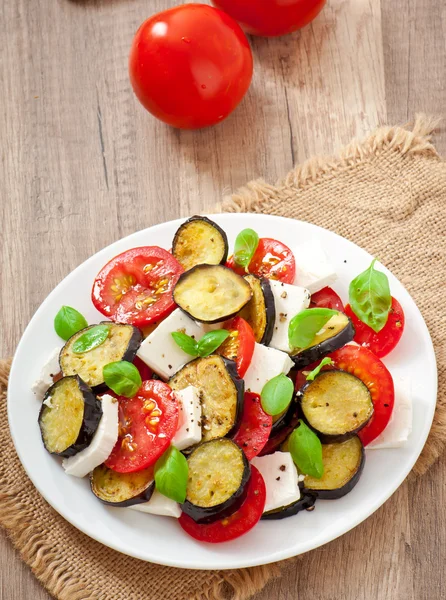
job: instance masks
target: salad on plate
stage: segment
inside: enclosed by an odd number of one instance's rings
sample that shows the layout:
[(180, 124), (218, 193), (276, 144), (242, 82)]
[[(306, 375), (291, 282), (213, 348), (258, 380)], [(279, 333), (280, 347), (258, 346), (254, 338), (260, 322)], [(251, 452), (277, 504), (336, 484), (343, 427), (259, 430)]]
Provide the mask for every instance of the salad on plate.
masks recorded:
[(412, 406), (408, 381), (393, 378), (382, 359), (396, 347), (404, 331), (404, 312), (397, 299), (392, 297), (387, 276), (373, 263), (350, 282), (347, 305), (332, 288), (338, 278), (325, 250), (316, 239), (289, 248), (279, 240), (259, 237), (253, 229), (243, 229), (237, 237), (230, 257), (227, 234), (208, 217), (194, 216), (181, 225), (172, 240), (166, 240), (166, 248), (147, 246), (130, 249), (109, 260), (92, 283), (91, 300), (104, 319), (90, 325), (74, 306), (62, 306), (54, 319), (55, 332), (66, 342), (49, 356), (33, 389), (41, 405), (38, 421), (45, 450), (61, 458), (66, 475), (89, 478), (92, 494), (105, 505), (175, 518), (185, 532), (200, 542), (222, 543), (245, 534), (261, 520), (281, 519), (314, 509), (319, 500), (337, 500), (351, 491), (360, 480), (368, 450), (406, 445), (412, 428)]

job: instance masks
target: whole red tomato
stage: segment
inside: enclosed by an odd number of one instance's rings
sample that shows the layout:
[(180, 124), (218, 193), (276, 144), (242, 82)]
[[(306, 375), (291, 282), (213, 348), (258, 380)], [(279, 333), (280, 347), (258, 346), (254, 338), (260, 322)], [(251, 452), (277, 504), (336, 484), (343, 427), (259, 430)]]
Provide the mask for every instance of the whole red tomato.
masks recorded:
[(144, 22), (136, 33), (132, 44), (129, 61), (130, 80), (136, 95), (146, 109), (159, 119), (175, 127), (193, 129), (213, 125), (223, 120), (236, 108), (248, 89), (252, 78), (253, 62), (251, 50), (246, 37), (239, 25), (225, 12), (203, 4), (186, 4), (158, 13)]
[(247, 33), (262, 36), (278, 36), (290, 33), (307, 25), (319, 14), (327, 0), (211, 0), (215, 6), (224, 10), (240, 23)]

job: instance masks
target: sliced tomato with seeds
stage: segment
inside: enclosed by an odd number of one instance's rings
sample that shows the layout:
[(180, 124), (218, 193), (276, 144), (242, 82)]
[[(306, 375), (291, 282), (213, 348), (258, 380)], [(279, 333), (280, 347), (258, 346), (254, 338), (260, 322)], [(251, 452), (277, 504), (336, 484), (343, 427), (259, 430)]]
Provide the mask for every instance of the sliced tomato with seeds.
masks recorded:
[(345, 311), (343, 303), (341, 299), (335, 291), (328, 286), (313, 294), (312, 294), (310, 302), (310, 308), (326, 308), (343, 312)]
[(334, 361), (334, 367), (341, 369), (358, 377), (369, 389), (373, 402), (374, 412), (370, 421), (358, 434), (364, 446), (368, 444), (381, 434), (389, 422), (394, 406), (394, 386), (391, 374), (379, 358), (367, 348), (360, 346), (347, 345), (328, 356)]
[(157, 246), (148, 246), (129, 250), (115, 257), (101, 269), (94, 282), (92, 292), (92, 301), (97, 309), (112, 320), (123, 323), (129, 323), (139, 327), (144, 327), (168, 315), (175, 307), (172, 295), (173, 288), (184, 269), (176, 259), (167, 251)]
[(255, 337), (252, 329), (248, 322), (241, 317), (235, 317), (225, 323), (223, 327), (230, 332), (229, 336), (218, 349), (217, 352), (221, 355), (236, 362), (237, 369), (239, 377), (243, 378), (251, 362), (255, 346)]
[(179, 523), (185, 532), (198, 541), (212, 543), (221, 543), (235, 539), (243, 535), (253, 528), (258, 522), (263, 514), (266, 498), (266, 489), (264, 481), (259, 471), (251, 464), (251, 476), (248, 486), (246, 499), (238, 510), (230, 516), (209, 524), (198, 524), (190, 517), (183, 513), (179, 519)]
[(363, 346), (369, 349), (377, 356), (381, 358), (390, 353), (396, 346), (401, 338), (404, 330), (405, 320), (404, 312), (398, 301), (392, 297), (392, 302), (387, 322), (381, 331), (377, 332), (361, 321), (352, 310), (350, 305), (346, 305), (345, 312), (352, 321), (355, 328), (355, 334), (354, 341)]
[(179, 414), (179, 408), (178, 403), (170, 387), (166, 384), (157, 380), (144, 381), (136, 396), (132, 398), (118, 397), (119, 407), (119, 437), (111, 454), (105, 463), (107, 467), (121, 473), (129, 473), (143, 470), (154, 464), (159, 457), (164, 453), (178, 428)]
[[(260, 238), (258, 246), (248, 267), (249, 273), (259, 276), (291, 284), (295, 282), (295, 259), (291, 250), (283, 243), (274, 239), (268, 238)], [(235, 263), (232, 255), (227, 262), (227, 266), (236, 272), (241, 275), (246, 275), (246, 270)]]
[(261, 403), (261, 399), (259, 395), (251, 392), (246, 392), (244, 396), (244, 405), (242, 419), (240, 427), (233, 439), (233, 440), (244, 452), (247, 459), (251, 460), (262, 451), (268, 440), (271, 432), (273, 420), (271, 416), (264, 412)]

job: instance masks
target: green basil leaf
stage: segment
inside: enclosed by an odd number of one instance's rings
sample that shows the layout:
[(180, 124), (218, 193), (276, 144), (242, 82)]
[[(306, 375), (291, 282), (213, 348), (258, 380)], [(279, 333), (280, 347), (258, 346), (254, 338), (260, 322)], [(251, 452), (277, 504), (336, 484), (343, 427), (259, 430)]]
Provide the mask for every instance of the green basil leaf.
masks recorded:
[(179, 503), (183, 503), (186, 498), (186, 493), (188, 478), (188, 464), (186, 459), (182, 453), (174, 446), (170, 446), (168, 450), (159, 458), (155, 465), (155, 484), (158, 491), (165, 496)]
[(349, 289), (349, 300), (352, 310), (359, 319), (378, 333), (386, 324), (390, 310), (392, 301), (388, 279), (385, 273), (375, 270), (374, 265), (377, 259), (374, 259), (369, 268), (357, 276), (351, 283)]
[(242, 267), (247, 268), (257, 248), (259, 241), (259, 235), (253, 230), (248, 228), (239, 233), (236, 239), (234, 249), (234, 259), (235, 263)]
[(73, 344), (72, 349), (73, 353), (84, 353), (90, 351), (104, 343), (108, 336), (110, 331), (110, 326), (108, 325), (100, 324), (88, 330), (83, 334), (79, 336)]
[(323, 367), (327, 365), (332, 365), (334, 361), (328, 357), (324, 357), (326, 358), (323, 358), (319, 365), (306, 376), (306, 380), (309, 381), (313, 381), (317, 375), (319, 375), (320, 372)]
[(88, 323), (83, 315), (75, 309), (69, 306), (62, 306), (58, 313), (56, 315), (54, 321), (54, 327), (56, 332), (62, 339), (67, 340), (79, 331), (87, 327)]
[(325, 308), (313, 308), (303, 310), (292, 318), (290, 322), (288, 332), (289, 344), (292, 349), (299, 348), (306, 348), (311, 345), (316, 335), (323, 327), (338, 311)]
[(115, 362), (109, 363), (103, 367), (103, 374), (106, 385), (117, 394), (129, 398), (135, 396), (141, 386), (142, 382), (140, 374), (134, 364), (126, 361)]
[(205, 357), (211, 354), (227, 339), (229, 335), (229, 331), (222, 329), (207, 332), (199, 341), (197, 350), (200, 357)]
[(293, 381), (283, 374), (280, 374), (267, 382), (263, 388), (261, 394), (261, 403), (264, 411), (268, 414), (274, 416), (279, 414), (286, 410), (292, 399), (294, 391)]
[(183, 351), (192, 356), (198, 356), (198, 345), (195, 339), (183, 332), (176, 331), (171, 333), (173, 338), (176, 343)]
[(299, 420), (299, 425), (291, 434), (288, 441), (288, 448), (292, 456), (294, 462), (298, 468), (303, 474), (312, 476), (317, 478), (321, 478), (324, 472), (322, 456), (322, 445), (316, 434), (301, 420)]

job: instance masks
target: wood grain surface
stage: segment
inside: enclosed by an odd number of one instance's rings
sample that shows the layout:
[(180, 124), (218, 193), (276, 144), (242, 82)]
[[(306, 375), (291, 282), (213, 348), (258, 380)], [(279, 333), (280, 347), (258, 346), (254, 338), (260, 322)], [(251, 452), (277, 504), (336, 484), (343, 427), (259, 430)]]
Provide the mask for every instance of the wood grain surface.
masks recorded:
[[(273, 182), (297, 163), (316, 153), (330, 154), (355, 136), (362, 136), (379, 124), (408, 122), (417, 111), (442, 115), (446, 106), (446, 6), (443, 0), (330, 0), (318, 20), (301, 32), (281, 39), (252, 39), (256, 70), (252, 87), (238, 110), (218, 127), (196, 132), (175, 131), (149, 117), (135, 100), (128, 84), (127, 57), (131, 38), (140, 22), (153, 12), (172, 6), (176, 0), (2, 0), (0, 7), (0, 80), (3, 92), (0, 113), (1, 164), (0, 179), (1, 258), (0, 289), (0, 355), (11, 355), (31, 315), (56, 284), (88, 256), (120, 237), (159, 222), (209, 209), (225, 194), (253, 178), (262, 177)], [(405, 484), (377, 513), (344, 537), (302, 557), (280, 580), (272, 583), (254, 600), (440, 600), (446, 598), (446, 461), (444, 457), (422, 480)], [(49, 598), (2, 534), (0, 538), (0, 600), (41, 600)], [(436, 146), (445, 153), (446, 135), (443, 127), (436, 136)]]

